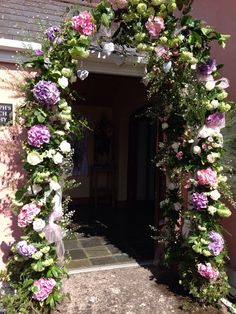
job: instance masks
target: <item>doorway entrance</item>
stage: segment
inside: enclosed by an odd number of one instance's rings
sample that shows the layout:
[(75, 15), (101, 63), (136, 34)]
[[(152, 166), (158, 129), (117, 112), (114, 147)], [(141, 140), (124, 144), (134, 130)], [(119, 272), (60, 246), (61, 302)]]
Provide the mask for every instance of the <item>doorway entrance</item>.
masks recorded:
[[(79, 224), (79, 236), (74, 240), (67, 241), (66, 246), (72, 257), (71, 267), (83, 267), (134, 261), (138, 262), (152, 260), (154, 253), (154, 245), (151, 235), (150, 225), (154, 225), (155, 187), (155, 167), (152, 161), (155, 155), (156, 133), (156, 126), (143, 116), (139, 117), (147, 103), (145, 86), (141, 83), (139, 78), (96, 74), (91, 74), (86, 80), (79, 83), (78, 89), (80, 94), (80, 98), (73, 108), (77, 110), (76, 105), (88, 120), (91, 130), (87, 132), (83, 143), (77, 144), (84, 149), (83, 158), (73, 158), (77, 160), (83, 160), (83, 167), (76, 165), (77, 172), (74, 176), (82, 185), (71, 193), (73, 201), (70, 207), (76, 210), (73, 221)], [(93, 89), (93, 94), (89, 93)], [(87, 169), (83, 169), (86, 164)]]

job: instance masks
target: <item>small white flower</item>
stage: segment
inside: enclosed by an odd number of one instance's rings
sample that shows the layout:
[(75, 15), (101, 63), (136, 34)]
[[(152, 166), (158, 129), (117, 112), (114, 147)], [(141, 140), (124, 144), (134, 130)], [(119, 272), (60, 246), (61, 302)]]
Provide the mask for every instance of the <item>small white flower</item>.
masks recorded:
[(68, 87), (69, 83), (68, 78), (67, 78), (63, 76), (64, 77), (59, 78), (58, 81), (59, 86), (63, 89), (66, 89), (64, 88)]
[(177, 153), (180, 145), (180, 143), (176, 142), (174, 142), (171, 146), (176, 153)]
[(221, 197), (221, 195), (218, 190), (214, 190), (210, 192), (209, 191), (209, 195), (211, 199), (216, 201), (217, 200)]
[(57, 152), (53, 149), (49, 149), (46, 153), (46, 156), (49, 158), (53, 158), (53, 155), (57, 154), (55, 153)]
[(56, 130), (58, 131), (53, 132), (58, 135), (63, 136), (65, 135), (65, 132), (61, 130)]
[(44, 228), (46, 224), (44, 220), (39, 218), (36, 218), (33, 222), (33, 229), (37, 232), (41, 232)]
[(174, 183), (170, 183), (167, 185), (167, 189), (172, 190), (176, 189), (176, 185)]
[(201, 149), (199, 145), (198, 147), (197, 145), (193, 147), (193, 154), (200, 154), (201, 153)]
[(215, 88), (216, 82), (214, 81), (208, 81), (205, 86), (208, 91), (209, 89), (209, 91)]
[(220, 182), (227, 182), (227, 178), (228, 180), (227, 176), (219, 175), (218, 180)]
[(36, 260), (39, 260), (43, 255), (43, 253), (39, 251), (38, 251), (32, 255), (32, 258)]
[(72, 75), (69, 80), (71, 84), (75, 83), (77, 80), (77, 76), (73, 75)]
[(168, 128), (169, 127), (168, 123), (164, 122), (163, 124), (162, 122), (162, 129), (164, 130)]
[(63, 153), (69, 153), (71, 151), (71, 147), (70, 143), (65, 140), (63, 141), (62, 141), (59, 147)]
[(219, 101), (215, 99), (211, 101), (212, 108), (214, 109), (218, 108), (219, 104)]
[(27, 156), (27, 162), (32, 165), (34, 166), (37, 165), (43, 161), (43, 159), (41, 155), (37, 152), (35, 151), (30, 152)]
[(109, 57), (111, 54), (115, 49), (115, 45), (111, 42), (109, 43), (104, 43), (103, 48), (103, 50)]
[(68, 122), (67, 121), (64, 127), (65, 130), (70, 130), (70, 123)]
[(213, 155), (212, 154), (208, 154), (207, 157), (207, 161), (210, 163), (214, 163), (215, 161), (215, 159)]
[(57, 152), (52, 158), (55, 164), (61, 164), (63, 161), (63, 155), (61, 153)]
[(213, 206), (209, 206), (208, 208), (208, 212), (212, 215), (214, 215), (215, 212), (217, 212), (217, 208)]
[(182, 207), (182, 205), (178, 202), (176, 203), (174, 203), (174, 207), (176, 211), (179, 211)]

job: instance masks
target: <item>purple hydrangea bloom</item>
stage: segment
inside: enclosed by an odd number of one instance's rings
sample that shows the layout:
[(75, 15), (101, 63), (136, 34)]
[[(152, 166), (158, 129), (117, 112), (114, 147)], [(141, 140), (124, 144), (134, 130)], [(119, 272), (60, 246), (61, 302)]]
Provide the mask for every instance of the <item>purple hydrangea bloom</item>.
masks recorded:
[(225, 117), (224, 113), (219, 112), (215, 112), (217, 113), (214, 113), (208, 116), (205, 123), (207, 127), (212, 128), (224, 128), (225, 126)]
[(197, 70), (198, 68), (198, 73), (203, 76), (207, 76), (212, 74), (212, 73), (216, 68), (216, 60), (214, 59), (209, 59), (206, 63), (200, 64), (199, 63)]
[(222, 236), (218, 233), (214, 231), (212, 231), (208, 233), (209, 238), (213, 241), (208, 245), (209, 250), (211, 251), (214, 256), (216, 256), (220, 254), (224, 247), (224, 240)]
[(20, 241), (17, 245), (16, 249), (19, 254), (26, 257), (32, 257), (32, 255), (38, 250), (31, 244), (27, 244), (27, 242), (25, 241)]
[(39, 148), (45, 143), (49, 143), (50, 137), (51, 136), (50, 133), (49, 128), (43, 125), (34, 125), (33, 128), (32, 126), (28, 132), (28, 143), (32, 146)]
[(34, 96), (39, 103), (47, 105), (55, 105), (60, 99), (60, 93), (55, 83), (50, 81), (41, 80), (34, 86), (33, 91)]
[(60, 31), (60, 27), (56, 26), (52, 26), (48, 28), (47, 28), (45, 32), (45, 34), (48, 38), (50, 41), (54, 41)]
[(207, 208), (208, 204), (208, 200), (207, 196), (203, 193), (200, 193), (196, 192), (192, 194), (192, 203), (194, 208), (198, 209), (202, 209)]
[(35, 55), (40, 56), (38, 55), (43, 55), (44, 53), (45, 52), (40, 49), (35, 49), (34, 51)]

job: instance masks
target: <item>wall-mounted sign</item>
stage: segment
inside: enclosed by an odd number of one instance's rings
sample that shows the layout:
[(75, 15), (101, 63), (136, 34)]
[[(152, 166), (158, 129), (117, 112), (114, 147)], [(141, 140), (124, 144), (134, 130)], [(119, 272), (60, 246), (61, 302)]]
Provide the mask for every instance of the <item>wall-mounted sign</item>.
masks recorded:
[(0, 103), (0, 126), (3, 125), (5, 125), (9, 123), (12, 124), (13, 119), (12, 114), (13, 108), (12, 104), (10, 104)]

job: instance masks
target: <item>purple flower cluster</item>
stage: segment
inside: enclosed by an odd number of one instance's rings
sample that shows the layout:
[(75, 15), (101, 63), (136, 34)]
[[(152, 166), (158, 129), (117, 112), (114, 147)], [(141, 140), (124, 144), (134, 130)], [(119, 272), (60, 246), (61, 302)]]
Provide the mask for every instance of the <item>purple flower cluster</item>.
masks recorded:
[(207, 76), (212, 74), (212, 73), (216, 68), (216, 60), (214, 59), (209, 59), (206, 63), (202, 64), (199, 64), (197, 69), (198, 69), (199, 74), (203, 76)]
[(50, 41), (54, 41), (60, 31), (60, 28), (57, 26), (52, 26), (48, 28), (47, 28), (45, 32), (45, 34)]
[(200, 193), (196, 192), (192, 194), (192, 203), (194, 208), (198, 209), (202, 209), (207, 208), (208, 204), (208, 200), (207, 196), (203, 193)]
[(31, 244), (27, 244), (27, 242), (25, 241), (20, 241), (17, 245), (16, 249), (19, 254), (25, 257), (32, 257), (32, 255), (38, 250)]
[(224, 128), (225, 126), (225, 117), (224, 113), (219, 112), (215, 112), (217, 113), (214, 113), (208, 116), (205, 123), (207, 127), (212, 128)]
[(54, 105), (59, 102), (60, 98), (60, 93), (55, 83), (50, 81), (41, 80), (34, 86), (33, 91), (34, 96), (39, 103), (41, 104), (50, 105)]
[(43, 125), (34, 125), (33, 128), (32, 126), (28, 132), (28, 143), (32, 146), (39, 148), (45, 143), (49, 143), (50, 137), (51, 137), (50, 133), (49, 128)]
[(224, 240), (222, 236), (218, 233), (214, 231), (212, 231), (208, 233), (209, 238), (213, 241), (208, 245), (209, 250), (211, 251), (214, 256), (216, 256), (220, 254), (224, 247)]

